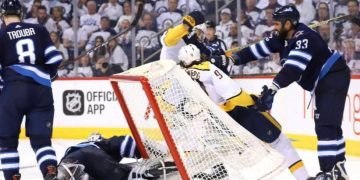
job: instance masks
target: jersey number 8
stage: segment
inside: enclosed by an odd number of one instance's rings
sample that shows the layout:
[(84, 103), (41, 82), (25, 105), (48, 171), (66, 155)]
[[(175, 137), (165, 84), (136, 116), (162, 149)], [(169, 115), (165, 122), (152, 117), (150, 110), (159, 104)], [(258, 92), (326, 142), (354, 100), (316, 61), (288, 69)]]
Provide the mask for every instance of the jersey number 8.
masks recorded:
[(36, 57), (35, 54), (35, 49), (33, 41), (30, 39), (21, 39), (23, 40), (19, 40), (16, 44), (16, 50), (18, 55), (19, 55), (18, 59), (20, 63), (26, 63), (25, 61), (25, 57), (28, 57), (30, 61), (29, 63), (31, 64), (35, 64)]

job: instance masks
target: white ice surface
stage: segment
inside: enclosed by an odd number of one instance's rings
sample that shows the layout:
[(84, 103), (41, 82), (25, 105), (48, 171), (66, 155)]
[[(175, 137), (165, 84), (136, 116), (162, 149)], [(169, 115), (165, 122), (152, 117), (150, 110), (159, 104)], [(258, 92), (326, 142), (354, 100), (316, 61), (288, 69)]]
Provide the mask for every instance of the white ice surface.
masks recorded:
[[(20, 160), (22, 179), (27, 180), (41, 180), (42, 178), (37, 166), (36, 165), (36, 161), (35, 156), (31, 148), (28, 140), (20, 140), (19, 146)], [(310, 175), (314, 176), (319, 170), (317, 155), (315, 151), (302, 150), (298, 150), (299, 153), (304, 162), (304, 163), (308, 170)], [(347, 161), (346, 166), (350, 179), (351, 180), (360, 180), (360, 158), (358, 157), (347, 156)], [(59, 161), (68, 146), (76, 144), (80, 142), (80, 140), (62, 140), (58, 139), (53, 141), (53, 147), (55, 148)], [(279, 177), (275, 180), (291, 180), (292, 178), (285, 173)], [(0, 170), (0, 179), (3, 179), (2, 173)]]

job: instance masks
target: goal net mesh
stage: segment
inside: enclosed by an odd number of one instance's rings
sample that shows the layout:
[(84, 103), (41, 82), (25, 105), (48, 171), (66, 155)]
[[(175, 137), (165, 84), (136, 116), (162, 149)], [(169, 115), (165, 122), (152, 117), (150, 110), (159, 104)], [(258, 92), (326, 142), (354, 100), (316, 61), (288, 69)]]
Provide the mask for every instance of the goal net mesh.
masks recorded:
[[(142, 143), (145, 151), (149, 158), (170, 158), (175, 155), (180, 157), (180, 162), (176, 162), (177, 165), (182, 164), (188, 179), (267, 179), (276, 175), (286, 168), (285, 161), (281, 155), (259, 140), (241, 126), (209, 98), (199, 85), (190, 78), (185, 71), (170, 60), (162, 60), (156, 62), (137, 67), (111, 77), (111, 81), (115, 83), (123, 97), (131, 118), (127, 119), (133, 122), (136, 130), (131, 132), (140, 134)], [(149, 102), (149, 96), (153, 97), (155, 104)], [(175, 148), (169, 148), (171, 143)], [(146, 89), (150, 90), (147, 96)], [(154, 106), (159, 107), (158, 112)], [(158, 125), (163, 122), (164, 126)], [(148, 84), (149, 88), (143, 85)]]

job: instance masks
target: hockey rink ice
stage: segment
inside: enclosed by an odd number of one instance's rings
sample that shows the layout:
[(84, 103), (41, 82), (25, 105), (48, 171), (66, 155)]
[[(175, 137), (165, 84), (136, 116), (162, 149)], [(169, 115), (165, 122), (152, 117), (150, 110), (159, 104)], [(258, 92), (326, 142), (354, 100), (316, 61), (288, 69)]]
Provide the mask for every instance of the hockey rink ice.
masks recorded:
[[(35, 156), (31, 148), (28, 140), (20, 140), (19, 146), (20, 160), (20, 165), (21, 169), (22, 179), (27, 180), (42, 180), (42, 177), (35, 162), (36, 162)], [(303, 150), (298, 150), (298, 151), (306, 166), (308, 170), (310, 175), (313, 176), (319, 171), (319, 167), (317, 159), (317, 155), (315, 151)], [(350, 179), (351, 180), (360, 180), (360, 158), (358, 157), (347, 156), (347, 161), (346, 166)], [(53, 147), (55, 148), (57, 155), (59, 161), (66, 149), (70, 146), (81, 142), (81, 140), (66, 140), (54, 139), (53, 142)], [(295, 179), (291, 176), (289, 176), (286, 174), (274, 179), (279, 180), (290, 180)], [(0, 179), (2, 180), (3, 178), (2, 172), (0, 170)]]

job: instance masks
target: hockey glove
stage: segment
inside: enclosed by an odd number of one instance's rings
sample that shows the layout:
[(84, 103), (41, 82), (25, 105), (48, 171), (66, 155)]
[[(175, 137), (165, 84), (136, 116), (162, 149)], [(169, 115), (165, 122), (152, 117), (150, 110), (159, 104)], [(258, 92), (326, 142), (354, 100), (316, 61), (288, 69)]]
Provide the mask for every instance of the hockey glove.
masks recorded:
[(271, 109), (272, 108), (272, 104), (274, 99), (274, 97), (277, 91), (277, 88), (274, 86), (269, 87), (265, 85), (262, 87), (263, 90), (260, 95), (258, 101), (257, 100), (256, 105), (258, 109), (258, 110), (262, 111), (266, 111)]

